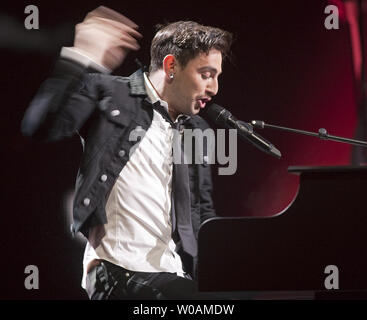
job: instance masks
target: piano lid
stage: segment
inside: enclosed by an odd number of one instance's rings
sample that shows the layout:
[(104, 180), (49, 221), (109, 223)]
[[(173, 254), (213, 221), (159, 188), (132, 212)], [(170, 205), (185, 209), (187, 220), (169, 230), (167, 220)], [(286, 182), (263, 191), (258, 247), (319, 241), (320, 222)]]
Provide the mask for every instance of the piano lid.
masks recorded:
[(303, 172), (333, 172), (331, 173), (340, 172), (363, 171), (367, 171), (367, 166), (292, 166), (288, 167), (288, 172), (293, 173), (299, 174)]

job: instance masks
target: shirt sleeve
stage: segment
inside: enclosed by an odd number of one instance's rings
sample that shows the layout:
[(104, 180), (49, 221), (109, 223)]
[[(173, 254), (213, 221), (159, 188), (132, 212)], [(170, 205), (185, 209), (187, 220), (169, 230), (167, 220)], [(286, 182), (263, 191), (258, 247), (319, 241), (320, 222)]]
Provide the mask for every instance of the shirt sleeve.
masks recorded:
[(86, 55), (75, 48), (71, 47), (63, 47), (61, 51), (60, 56), (63, 58), (69, 59), (73, 61), (77, 62), (81, 64), (85, 67), (94, 69), (99, 72), (106, 74), (109, 74), (113, 71), (95, 62), (90, 58)]

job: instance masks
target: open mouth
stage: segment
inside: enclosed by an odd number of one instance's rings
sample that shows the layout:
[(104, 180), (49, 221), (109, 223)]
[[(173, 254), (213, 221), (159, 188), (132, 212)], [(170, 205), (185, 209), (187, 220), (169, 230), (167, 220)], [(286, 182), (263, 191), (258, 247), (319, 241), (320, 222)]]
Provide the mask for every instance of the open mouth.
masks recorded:
[(205, 108), (207, 102), (211, 100), (210, 99), (204, 98), (202, 99), (198, 99), (198, 101), (200, 108)]

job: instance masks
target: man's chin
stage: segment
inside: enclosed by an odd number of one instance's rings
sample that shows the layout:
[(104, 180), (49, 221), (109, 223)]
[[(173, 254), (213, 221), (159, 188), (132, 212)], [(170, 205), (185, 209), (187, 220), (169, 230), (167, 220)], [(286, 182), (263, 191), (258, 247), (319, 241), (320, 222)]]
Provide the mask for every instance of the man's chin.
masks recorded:
[(183, 112), (180, 113), (183, 114), (184, 114), (188, 116), (192, 116), (197, 115), (200, 111), (201, 110), (200, 106), (194, 105), (192, 106), (190, 107), (192, 108), (188, 108)]
[(192, 115), (197, 115), (200, 111), (201, 110), (200, 106), (195, 105), (192, 109), (192, 111), (191, 109)]

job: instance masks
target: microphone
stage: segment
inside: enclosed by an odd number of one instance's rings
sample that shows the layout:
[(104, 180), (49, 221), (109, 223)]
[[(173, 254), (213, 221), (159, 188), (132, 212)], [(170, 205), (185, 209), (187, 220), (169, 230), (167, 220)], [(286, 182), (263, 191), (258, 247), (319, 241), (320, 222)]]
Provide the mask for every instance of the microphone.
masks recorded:
[(214, 103), (208, 106), (206, 114), (209, 119), (219, 126), (230, 129), (237, 129), (237, 133), (241, 138), (250, 142), (256, 147), (261, 150), (279, 159), (281, 158), (281, 152), (273, 145), (265, 139), (253, 131), (252, 125), (236, 119), (229, 111), (222, 107)]

